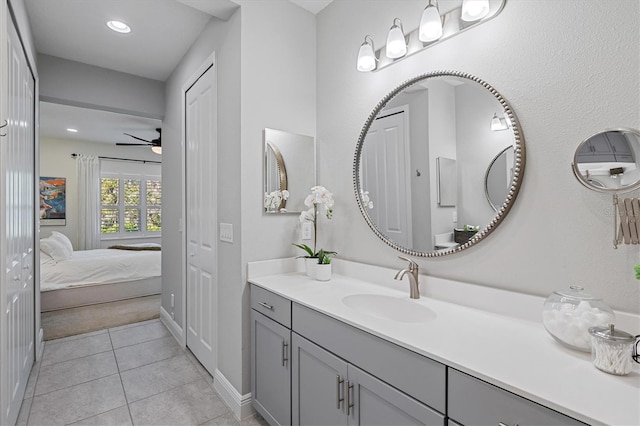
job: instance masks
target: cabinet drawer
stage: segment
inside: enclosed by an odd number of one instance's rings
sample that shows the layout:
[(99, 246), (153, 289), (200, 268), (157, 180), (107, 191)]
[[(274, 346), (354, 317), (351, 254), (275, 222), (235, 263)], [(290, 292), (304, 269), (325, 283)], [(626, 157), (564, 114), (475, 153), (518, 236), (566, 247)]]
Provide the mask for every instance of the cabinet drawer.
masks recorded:
[(446, 367), (442, 364), (325, 315), (313, 310), (294, 303), (292, 307), (293, 327), (294, 331), (367, 372), (425, 404), (444, 414), (446, 406)]
[(453, 369), (449, 368), (449, 375), (448, 414), (450, 418), (464, 425), (496, 425), (500, 424), (525, 426), (530, 425), (547, 426), (574, 425), (585, 425), (581, 422), (495, 386)]
[(257, 286), (253, 285), (251, 287), (251, 308), (274, 320), (288, 328), (291, 328), (291, 301)]

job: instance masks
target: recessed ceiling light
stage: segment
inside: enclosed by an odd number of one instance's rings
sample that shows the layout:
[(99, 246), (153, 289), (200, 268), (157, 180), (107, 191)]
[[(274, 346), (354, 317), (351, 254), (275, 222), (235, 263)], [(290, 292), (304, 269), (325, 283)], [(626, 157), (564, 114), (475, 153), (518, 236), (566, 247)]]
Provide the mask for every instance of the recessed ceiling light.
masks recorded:
[(107, 26), (112, 30), (121, 33), (129, 33), (131, 32), (131, 28), (125, 23), (120, 21), (115, 20), (111, 20), (107, 22)]
[(69, 132), (73, 133), (77, 133), (78, 131), (77, 129), (73, 128), (67, 128), (66, 130)]

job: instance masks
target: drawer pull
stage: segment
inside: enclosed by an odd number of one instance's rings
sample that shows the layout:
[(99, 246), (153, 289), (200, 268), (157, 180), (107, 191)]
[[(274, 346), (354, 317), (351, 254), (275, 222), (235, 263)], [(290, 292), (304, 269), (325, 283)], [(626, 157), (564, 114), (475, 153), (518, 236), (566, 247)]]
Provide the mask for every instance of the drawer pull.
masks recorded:
[[(501, 422), (500, 423), (499, 421), (498, 426), (509, 426), (508, 424)], [(514, 426), (518, 426), (517, 422)]]
[(288, 361), (288, 343), (284, 341), (282, 343), (282, 365), (283, 367), (286, 366), (286, 362)]
[(273, 311), (273, 306), (268, 304), (264, 302), (259, 302), (258, 304), (261, 306), (265, 307), (265, 308)]
[(336, 375), (336, 390), (337, 400), (336, 398), (337, 403), (336, 407), (339, 411), (340, 410), (341, 402), (343, 402), (344, 400), (345, 399), (340, 397), (341, 393), (341, 388), (344, 383), (344, 379), (342, 379), (340, 375)]
[(347, 412), (347, 416), (349, 417), (351, 413), (351, 408), (355, 407), (354, 406), (351, 393), (354, 387), (353, 383), (349, 381), (347, 381), (346, 400)]

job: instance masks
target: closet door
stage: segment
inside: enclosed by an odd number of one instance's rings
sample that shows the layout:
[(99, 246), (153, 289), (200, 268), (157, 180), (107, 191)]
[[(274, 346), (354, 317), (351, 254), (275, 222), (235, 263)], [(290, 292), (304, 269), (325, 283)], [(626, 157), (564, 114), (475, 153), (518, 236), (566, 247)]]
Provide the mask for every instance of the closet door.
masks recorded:
[(29, 375), (33, 364), (35, 337), (34, 289), (35, 179), (34, 173), (35, 167), (35, 80), (27, 62), (26, 56), (12, 21), (6, 12), (7, 4), (3, 2), (1, 31), (5, 31), (2, 65), (3, 69), (2, 88), (7, 97), (2, 100), (2, 125), (6, 119), (7, 125), (0, 130), (1, 159), (0, 168), (0, 196), (2, 200), (0, 215), (2, 223), (0, 230), (0, 250), (4, 269), (0, 289), (0, 394), (0, 424), (13, 424), (17, 418)]
[(186, 149), (186, 210), (187, 284), (187, 303), (186, 344), (206, 369), (213, 375), (217, 366), (217, 305), (218, 307), (216, 214), (217, 208), (217, 152), (215, 119), (215, 71), (213, 65), (186, 91), (186, 127), (185, 131)]

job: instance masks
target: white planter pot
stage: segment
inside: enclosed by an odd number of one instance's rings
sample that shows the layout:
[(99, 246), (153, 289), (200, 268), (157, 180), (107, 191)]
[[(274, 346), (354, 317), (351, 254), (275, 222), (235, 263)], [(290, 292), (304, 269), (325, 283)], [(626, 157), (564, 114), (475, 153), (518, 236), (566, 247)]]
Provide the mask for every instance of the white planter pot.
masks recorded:
[(315, 279), (319, 281), (327, 281), (331, 280), (332, 270), (331, 264), (316, 264), (315, 267), (315, 275), (316, 273)]
[(305, 258), (305, 265), (306, 275), (312, 279), (316, 277), (316, 268), (318, 260), (318, 258)]

